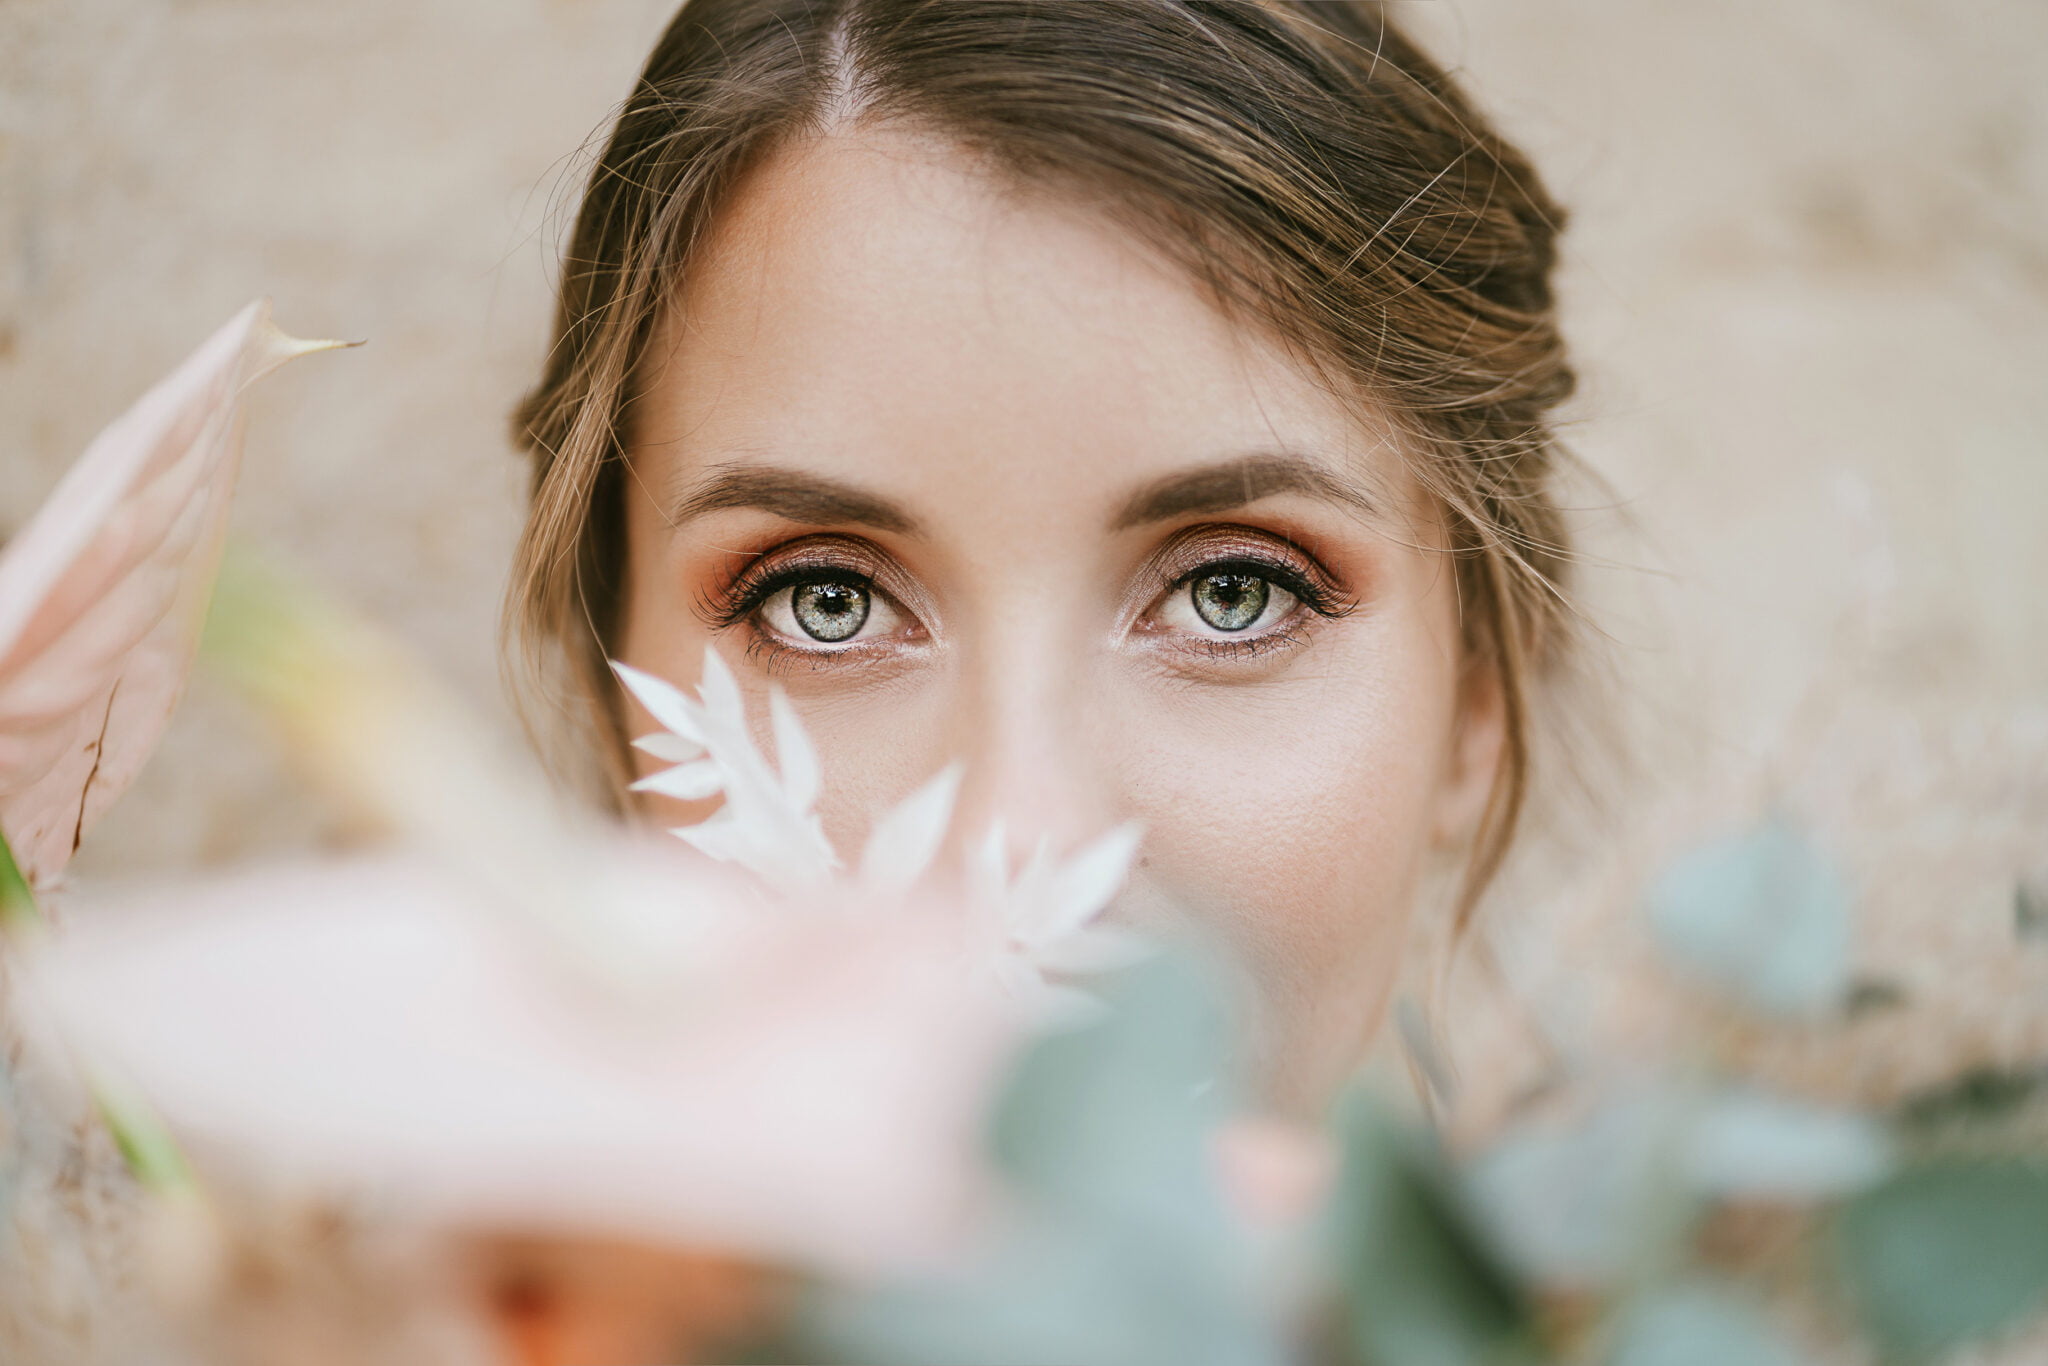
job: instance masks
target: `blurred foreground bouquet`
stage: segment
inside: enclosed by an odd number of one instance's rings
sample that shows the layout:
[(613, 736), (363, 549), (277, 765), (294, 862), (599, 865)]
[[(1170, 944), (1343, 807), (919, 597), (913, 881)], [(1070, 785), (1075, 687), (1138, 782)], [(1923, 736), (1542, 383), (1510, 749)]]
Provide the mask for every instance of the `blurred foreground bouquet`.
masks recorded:
[[(1392, 1087), (1363, 1081), (1316, 1131), (1260, 1116), (1241, 1036), (1246, 1010), (1229, 963), (1196, 940), (1148, 945), (1103, 919), (1141, 835), (1127, 828), (1008, 867), (1003, 831), (953, 832), (958, 771), (944, 771), (879, 822), (856, 858), (830, 847), (812, 811), (824, 775), (787, 703), (751, 718), (715, 654), (693, 690), (620, 669), (659, 730), (636, 743), (669, 766), (642, 786), (722, 805), (674, 837), (625, 833), (566, 806), (383, 635), (285, 578), (234, 560), (216, 582), (243, 387), (276, 361), (327, 345), (283, 340), (254, 305), (105, 433), (0, 562), (0, 907), (6, 919), (7, 1072), (0, 1077), (1, 1357), (8, 1361), (645, 1363), (682, 1360), (1149, 1363), (1614, 1363), (1931, 1361), (2003, 1344), (2023, 1354), (2048, 1298), (2048, 1055), (1934, 1077), (1879, 1102), (1778, 1083), (1754, 1060), (1784, 1038), (1796, 1049), (1896, 1007), (1897, 986), (1858, 974), (1854, 890), (1818, 841), (1786, 813), (1691, 847), (1628, 896), (1662, 961), (1642, 970), (1697, 1003), (1689, 1030), (1650, 1058), (1562, 1067), (1474, 1132), (1426, 1124)], [(150, 754), (182, 686), (211, 599), (205, 655), (272, 718), (307, 772), (386, 835), (375, 851), (95, 897), (61, 887), (69, 855)], [(2022, 879), (2008, 909), (2012, 955), (2048, 955), (2044, 891)]]

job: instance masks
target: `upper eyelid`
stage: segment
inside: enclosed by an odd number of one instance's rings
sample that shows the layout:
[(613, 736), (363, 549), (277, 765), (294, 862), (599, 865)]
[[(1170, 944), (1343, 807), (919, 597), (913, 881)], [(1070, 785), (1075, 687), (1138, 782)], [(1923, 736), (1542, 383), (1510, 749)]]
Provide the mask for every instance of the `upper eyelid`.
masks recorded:
[(715, 624), (728, 625), (744, 617), (768, 595), (786, 585), (785, 576), (811, 571), (834, 571), (862, 579), (887, 593), (887, 588), (877, 582), (886, 565), (881, 552), (850, 536), (782, 543), (749, 558), (741, 568), (700, 595), (699, 604), (704, 615)]
[(1288, 578), (1313, 579), (1319, 577), (1301, 566), (1277, 556), (1267, 556), (1250, 553), (1227, 553), (1200, 558), (1189, 567), (1177, 573), (1168, 586), (1178, 587), (1223, 567), (1247, 567), (1284, 574)]
[(1336, 600), (1350, 604), (1354, 598), (1313, 553), (1284, 535), (1249, 527), (1207, 525), (1188, 528), (1157, 548), (1146, 560), (1145, 571), (1172, 586), (1179, 586), (1212, 564), (1233, 562), (1248, 563), (1295, 574)]
[(1233, 552), (1244, 558), (1257, 558), (1262, 554), (1280, 559), (1299, 559), (1321, 571), (1321, 566), (1310, 552), (1285, 535), (1238, 524), (1205, 524), (1185, 528), (1171, 536), (1148, 557), (1148, 563), (1157, 569), (1176, 562), (1193, 565), (1217, 559), (1230, 558)]
[(1354, 600), (1319, 574), (1273, 558), (1240, 554), (1221, 556), (1207, 560), (1180, 574), (1168, 587), (1168, 592), (1176, 592), (1200, 578), (1220, 570), (1249, 569), (1293, 595), (1321, 616), (1346, 616), (1355, 606)]
[[(754, 555), (732, 579), (736, 584), (756, 575), (776, 572), (783, 568), (831, 568), (854, 572), (871, 578), (887, 559), (879, 549), (857, 537), (839, 536), (808, 536), (780, 543)], [(761, 565), (773, 565), (770, 569), (762, 570)]]

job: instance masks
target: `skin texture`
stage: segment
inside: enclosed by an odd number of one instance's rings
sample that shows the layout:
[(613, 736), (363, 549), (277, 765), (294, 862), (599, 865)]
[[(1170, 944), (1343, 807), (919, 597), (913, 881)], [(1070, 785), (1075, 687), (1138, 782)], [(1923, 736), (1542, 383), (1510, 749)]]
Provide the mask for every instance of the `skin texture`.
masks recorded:
[[(1500, 719), (1489, 689), (1464, 687), (1453, 577), (1399, 455), (1370, 422), (1097, 207), (1004, 180), (943, 140), (907, 129), (843, 127), (776, 151), (737, 187), (642, 363), (629, 416), (628, 573), (621, 653), (626, 662), (687, 685), (715, 641), (763, 718), (770, 681), (785, 687), (822, 752), (825, 829), (841, 849), (857, 848), (874, 816), (955, 758), (969, 764), (957, 831), (970, 840), (999, 814), (1019, 855), (1043, 838), (1065, 850), (1121, 820), (1141, 821), (1147, 837), (1116, 914), (1137, 923), (1191, 915), (1240, 951), (1259, 990), (1270, 1094), (1282, 1109), (1313, 1110), (1353, 1064), (1382, 1016), (1429, 851), (1458, 841), (1475, 820), (1499, 759)], [(846, 595), (870, 581), (866, 623), (842, 646), (807, 636), (786, 586), (742, 618), (719, 625), (721, 594), (796, 563), (823, 584), (839, 630), (859, 615)], [(1255, 603), (1261, 566), (1278, 566), (1322, 588), (1321, 613), (1268, 585), (1264, 610), (1236, 632), (1207, 624), (1185, 576), (1242, 575), (1208, 584), (1211, 605)], [(641, 812), (669, 825), (707, 813), (654, 797)]]

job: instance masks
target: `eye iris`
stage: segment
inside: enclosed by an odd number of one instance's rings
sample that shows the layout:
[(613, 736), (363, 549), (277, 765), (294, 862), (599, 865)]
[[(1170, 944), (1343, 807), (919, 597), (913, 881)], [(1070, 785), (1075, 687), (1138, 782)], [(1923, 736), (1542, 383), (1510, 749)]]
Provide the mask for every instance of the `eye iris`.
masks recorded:
[(1190, 585), (1191, 599), (1197, 613), (1210, 626), (1223, 631), (1241, 631), (1256, 622), (1267, 606), (1270, 589), (1266, 580), (1256, 575), (1241, 573), (1221, 573), (1198, 578)]
[(799, 625), (812, 638), (828, 642), (844, 641), (857, 633), (868, 617), (870, 608), (869, 596), (865, 588), (846, 582), (824, 582), (797, 586), (792, 595), (792, 612)]

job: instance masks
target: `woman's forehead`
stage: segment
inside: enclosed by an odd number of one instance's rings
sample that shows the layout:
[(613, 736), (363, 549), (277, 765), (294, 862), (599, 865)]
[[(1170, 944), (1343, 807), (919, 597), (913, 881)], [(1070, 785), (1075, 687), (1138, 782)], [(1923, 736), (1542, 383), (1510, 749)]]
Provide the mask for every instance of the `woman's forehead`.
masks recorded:
[(1083, 486), (1144, 483), (1187, 466), (1258, 453), (1288, 453), (1364, 476), (1386, 460), (1384, 438), (1261, 335), (1226, 315), (1197, 283), (1107, 213), (1042, 191), (1024, 192), (930, 135), (883, 128), (823, 136), (781, 151), (740, 184), (696, 258), (680, 297), (649, 345), (632, 414), (636, 466), (674, 475), (743, 458), (800, 466), (834, 477), (955, 474), (968, 480), (1024, 467)]

